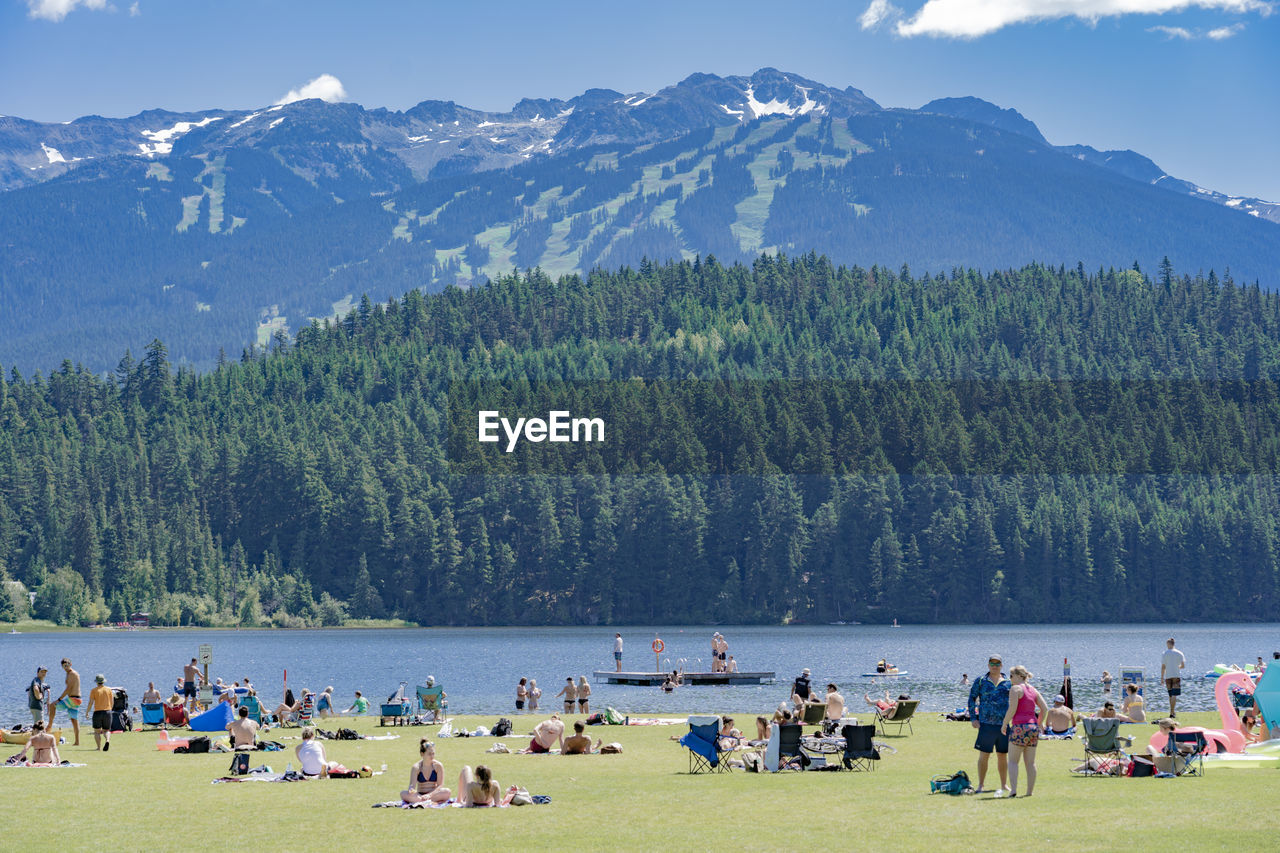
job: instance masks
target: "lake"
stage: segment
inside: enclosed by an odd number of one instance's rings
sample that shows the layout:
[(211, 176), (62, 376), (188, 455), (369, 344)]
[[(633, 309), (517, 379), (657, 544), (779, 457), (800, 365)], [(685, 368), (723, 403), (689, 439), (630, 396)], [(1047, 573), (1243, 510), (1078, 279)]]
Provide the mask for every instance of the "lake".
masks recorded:
[[(183, 667), (203, 643), (213, 644), (211, 675), (230, 682), (248, 677), (271, 708), (281, 699), (286, 668), (290, 687), (319, 690), (331, 684), (343, 709), (360, 688), (375, 706), (403, 680), (416, 685), (432, 674), (448, 693), (452, 712), (513, 716), (515, 686), (521, 676), (535, 678), (543, 690), (542, 709), (559, 708), (554, 698), (567, 676), (586, 675), (593, 685), (592, 710), (610, 705), (627, 714), (678, 715), (696, 711), (769, 711), (788, 696), (791, 679), (807, 666), (815, 684), (835, 681), (853, 708), (860, 708), (865, 690), (907, 692), (922, 700), (922, 710), (941, 711), (963, 705), (968, 690), (959, 685), (961, 674), (980, 676), (990, 653), (1001, 653), (1007, 667), (1024, 664), (1034, 673), (1033, 684), (1051, 697), (1061, 681), (1063, 657), (1070, 658), (1077, 708), (1093, 708), (1101, 699), (1100, 675), (1106, 669), (1118, 680), (1120, 667), (1143, 667), (1149, 683), (1149, 703), (1155, 711), (1166, 707), (1163, 689), (1153, 689), (1165, 640), (1172, 635), (1187, 658), (1182, 707), (1189, 711), (1213, 708), (1213, 681), (1200, 677), (1216, 663), (1249, 663), (1280, 648), (1280, 624), (1121, 625), (884, 626), (702, 627), (623, 628), (625, 670), (652, 670), (656, 662), (649, 646), (656, 632), (665, 641), (662, 668), (708, 669), (710, 637), (716, 629), (725, 635), (742, 671), (775, 670), (776, 684), (730, 687), (682, 687), (669, 696), (656, 688), (595, 684), (593, 669), (612, 669), (613, 628), (452, 628), (385, 630), (244, 631), (156, 630), (0, 635), (0, 723), (27, 721), (25, 690), (38, 665), (48, 666), (55, 695), (64, 686), (59, 659), (69, 657), (89, 688), (96, 672), (105, 673), (108, 684), (126, 687), (135, 706), (151, 679), (166, 696)], [(885, 684), (863, 677), (884, 656), (910, 674)]]

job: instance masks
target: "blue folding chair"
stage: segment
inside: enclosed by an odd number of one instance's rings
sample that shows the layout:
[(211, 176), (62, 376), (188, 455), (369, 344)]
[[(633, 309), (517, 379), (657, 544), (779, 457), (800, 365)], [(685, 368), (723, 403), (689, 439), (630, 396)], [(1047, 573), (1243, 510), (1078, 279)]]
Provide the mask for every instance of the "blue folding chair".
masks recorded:
[(153, 729), (164, 728), (166, 723), (164, 705), (160, 703), (142, 703), (140, 707), (141, 709), (141, 726), (145, 729), (151, 728)]
[(720, 716), (704, 715), (692, 715), (688, 718), (689, 732), (681, 737), (679, 743), (689, 751), (689, 774), (708, 772), (729, 772), (731, 768), (730, 763), (722, 757), (728, 751), (720, 749), (720, 732), (722, 724)]

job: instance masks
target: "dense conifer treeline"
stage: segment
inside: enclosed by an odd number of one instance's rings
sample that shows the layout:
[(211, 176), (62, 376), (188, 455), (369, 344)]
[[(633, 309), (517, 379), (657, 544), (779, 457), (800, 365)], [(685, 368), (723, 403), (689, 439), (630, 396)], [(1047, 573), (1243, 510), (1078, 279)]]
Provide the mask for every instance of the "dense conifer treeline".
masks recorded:
[[(173, 369), (159, 340), (104, 380), (67, 363), (48, 377), (0, 379), (0, 573), (36, 592), (35, 615), (79, 623), (149, 610), (160, 623), (335, 624), (346, 616), (395, 616), (431, 624), (741, 621), (1052, 621), (1273, 618), (1280, 593), (1275, 380), (1280, 379), (1280, 297), (1227, 279), (1045, 267), (915, 278), (906, 270), (844, 268), (813, 255), (724, 267), (713, 259), (551, 280), (537, 271), (480, 287), (374, 305), (367, 299), (341, 323), (317, 325), (205, 374)], [(832, 412), (803, 395), (760, 417), (761, 431), (795, 440), (747, 441), (731, 474), (669, 473), (656, 464), (612, 476), (586, 465), (554, 476), (465, 476), (450, 467), (445, 438), (450, 383), (623, 379), (876, 380), (896, 390), (901, 406)], [(1144, 380), (1144, 416), (1117, 420), (1109, 449), (1069, 443), (1071, 383), (1053, 397), (1064, 438), (1056, 465), (1038, 466), (1013, 443), (982, 441), (982, 418), (1003, 437), (1043, 429), (1044, 412), (1025, 405), (998, 406), (963, 419), (964, 430), (922, 429), (890, 413), (945, 411), (958, 380)], [(17, 595), (0, 596), (0, 619), (23, 606)], [(688, 436), (690, 454), (698, 454), (699, 430), (672, 431)]]

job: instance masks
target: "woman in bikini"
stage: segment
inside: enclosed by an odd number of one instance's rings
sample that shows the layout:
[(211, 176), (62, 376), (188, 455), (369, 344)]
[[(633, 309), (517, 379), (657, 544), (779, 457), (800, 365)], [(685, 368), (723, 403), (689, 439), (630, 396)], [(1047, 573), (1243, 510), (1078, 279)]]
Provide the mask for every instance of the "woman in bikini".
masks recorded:
[(410, 768), (410, 779), (408, 789), (401, 792), (402, 801), (406, 803), (428, 802), (435, 803), (445, 803), (450, 799), (451, 793), (442, 783), (444, 773), (442, 763), (436, 759), (434, 744), (423, 737), (420, 742), (420, 760)]
[(585, 676), (581, 676), (577, 688), (577, 700), (579, 713), (584, 714), (589, 714), (589, 699), (591, 692), (591, 688)]
[(500, 790), (498, 784), (492, 777), (490, 769), (484, 765), (478, 765), (473, 774), (471, 766), (463, 766), (459, 779), (459, 800), (463, 806), (472, 807), (497, 807), (500, 803)]
[(1145, 722), (1144, 698), (1139, 694), (1137, 685), (1129, 682), (1126, 686), (1126, 693), (1122, 708), (1122, 714), (1135, 722)]

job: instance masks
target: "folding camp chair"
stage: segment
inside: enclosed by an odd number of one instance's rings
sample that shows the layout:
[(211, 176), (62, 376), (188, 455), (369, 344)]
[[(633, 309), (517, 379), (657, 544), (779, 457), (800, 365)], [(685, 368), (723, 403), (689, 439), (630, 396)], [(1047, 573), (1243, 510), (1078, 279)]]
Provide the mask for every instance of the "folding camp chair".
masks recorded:
[(689, 751), (689, 774), (707, 772), (728, 772), (732, 769), (729, 761), (723, 759), (725, 751), (720, 748), (720, 732), (722, 724), (720, 717), (711, 715), (692, 715), (688, 717), (689, 732), (682, 736), (678, 742)]
[(1083, 733), (1084, 746), (1086, 755), (1085, 768), (1080, 771), (1082, 776), (1119, 776), (1123, 774), (1127, 757), (1120, 744), (1121, 740), (1129, 741), (1119, 736), (1119, 719), (1088, 717), (1081, 720), (1078, 727)]
[(429, 686), (418, 685), (416, 689), (419, 710), (432, 713), (433, 721), (438, 722), (442, 713), (447, 709), (447, 704), (442, 687), (438, 686)]
[(887, 736), (887, 727), (891, 725), (896, 726), (895, 735), (900, 736), (904, 726), (914, 735), (911, 720), (921, 700), (899, 700), (894, 706), (892, 713), (887, 715), (877, 709), (876, 722), (880, 727), (880, 731), (883, 736)]
[(801, 740), (804, 727), (799, 723), (778, 724), (779, 735), (778, 770), (789, 768), (803, 770), (810, 762), (809, 757), (804, 753)]
[[(1203, 732), (1199, 730), (1174, 730), (1166, 742), (1165, 753), (1172, 758), (1172, 766), (1177, 769), (1176, 775), (1195, 776), (1203, 776), (1203, 757), (1211, 748)], [(1186, 763), (1178, 769), (1178, 758)]]
[(261, 725), (263, 715), (261, 705), (257, 697), (251, 695), (247, 695), (240, 698), (239, 706), (249, 709), (249, 716), (248, 718)]
[(802, 721), (803, 725), (819, 725), (824, 721), (827, 707), (825, 703), (806, 703), (803, 709)]
[(881, 756), (872, 739), (876, 731), (875, 724), (845, 725), (842, 730), (845, 745), (841, 762), (845, 768), (851, 770), (874, 770)]
[(142, 703), (140, 707), (141, 709), (141, 727), (144, 729), (156, 729), (165, 728), (166, 723), (165, 712), (165, 706), (161, 703)]
[(312, 725), (315, 717), (315, 694), (309, 692), (303, 695), (302, 705), (297, 718), (298, 725), (304, 727)]

